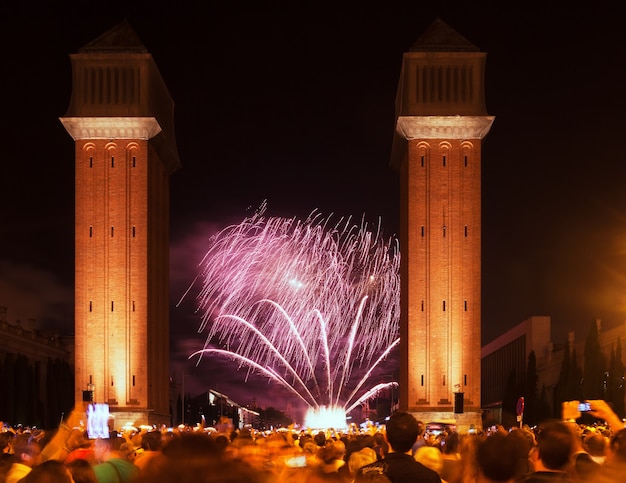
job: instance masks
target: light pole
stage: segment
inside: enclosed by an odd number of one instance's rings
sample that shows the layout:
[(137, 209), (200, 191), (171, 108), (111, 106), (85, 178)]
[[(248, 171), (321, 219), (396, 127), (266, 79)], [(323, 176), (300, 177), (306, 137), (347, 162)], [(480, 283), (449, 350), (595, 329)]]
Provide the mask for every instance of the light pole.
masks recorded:
[(389, 415), (390, 417), (393, 413), (393, 383), (393, 372), (390, 374), (384, 374), (382, 375), (383, 379), (383, 382), (385, 382), (389, 384)]
[(185, 373), (183, 369), (182, 374), (182, 394), (181, 415), (181, 423), (184, 427), (185, 421), (185, 412), (186, 408), (185, 395)]
[[(390, 383), (390, 388), (389, 386), (390, 392), (389, 415), (393, 414), (394, 402), (394, 385)], [(392, 373), (388, 375), (386, 374), (382, 376), (385, 378), (389, 377), (388, 382), (393, 384), (394, 374)]]

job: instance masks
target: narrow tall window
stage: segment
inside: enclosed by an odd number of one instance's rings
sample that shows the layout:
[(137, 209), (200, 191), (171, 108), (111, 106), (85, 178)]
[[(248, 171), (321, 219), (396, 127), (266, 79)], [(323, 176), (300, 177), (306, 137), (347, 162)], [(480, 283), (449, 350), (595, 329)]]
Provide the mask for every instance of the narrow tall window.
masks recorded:
[(468, 165), (468, 159), (467, 155), (465, 156), (464, 157), (464, 166), (467, 167)]
[(89, 236), (90, 238), (93, 237), (93, 228), (91, 225), (89, 228)]
[(421, 236), (424, 237), (425, 231), (424, 226), (421, 226)]
[(114, 301), (111, 301), (111, 310), (113, 313), (114, 309)]
[(468, 307), (467, 303), (467, 300), (465, 300), (464, 303), (464, 311), (467, 311), (467, 305)]
[(442, 230), (443, 228), (443, 236), (445, 239), (446, 235), (446, 229), (447, 229), (446, 225), (443, 225)]
[(90, 385), (93, 384), (93, 376), (91, 375), (89, 375), (89, 383)]
[(133, 299), (132, 304), (132, 310), (134, 313), (135, 309), (135, 302)]
[(424, 302), (422, 299), (421, 304), (421, 310), (423, 313), (424, 309)]
[(424, 167), (425, 163), (425, 159), (423, 154), (421, 157), (421, 167)]
[(465, 373), (464, 378), (464, 385), (467, 386), (467, 376)]
[(446, 157), (444, 154), (443, 159), (443, 167), (447, 166), (446, 165)]
[(114, 228), (112, 225), (111, 230), (111, 237), (114, 237)]
[(114, 165), (114, 156), (111, 156), (111, 166), (113, 169)]
[(443, 386), (447, 385), (446, 384), (446, 377), (447, 376), (443, 375)]
[(136, 382), (135, 375), (132, 375), (132, 386), (135, 386), (136, 384)]
[(132, 228), (132, 237), (135, 237), (136, 233), (136, 230), (134, 225)]
[(111, 386), (114, 386), (114, 380), (112, 375), (111, 378)]
[(442, 304), (443, 310), (444, 311), (446, 311), (446, 301), (444, 300)]
[(424, 386), (424, 376), (422, 373), (421, 378), (421, 386)]
[(89, 167), (92, 168), (93, 166), (93, 158), (91, 155), (89, 158)]
[(136, 156), (133, 156), (132, 159), (132, 167), (136, 167)]
[(464, 227), (464, 236), (467, 237), (468, 235), (468, 228), (466, 224)]
[(89, 312), (92, 312), (93, 306), (93, 302), (91, 301), (89, 301)]

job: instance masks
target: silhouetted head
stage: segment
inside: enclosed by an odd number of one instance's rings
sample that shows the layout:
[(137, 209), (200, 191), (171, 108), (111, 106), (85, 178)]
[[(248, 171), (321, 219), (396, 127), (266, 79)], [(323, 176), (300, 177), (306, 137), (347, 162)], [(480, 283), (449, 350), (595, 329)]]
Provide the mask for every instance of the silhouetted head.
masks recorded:
[(517, 441), (509, 435), (498, 432), (484, 438), (477, 447), (476, 453), (477, 463), (481, 474), (488, 480), (498, 482), (504, 482), (510, 480), (519, 473), (519, 470), (522, 459), (527, 459), (527, 454), (524, 456)]
[(546, 468), (552, 470), (563, 470), (568, 464), (576, 446), (575, 437), (574, 433), (566, 423), (559, 421), (546, 423), (539, 431), (537, 437), (537, 447), (538, 457)]
[(419, 429), (417, 420), (410, 413), (404, 412), (396, 412), (388, 419), (386, 426), (386, 437), (389, 444), (394, 452), (405, 453), (412, 449), (413, 445), (417, 439)]

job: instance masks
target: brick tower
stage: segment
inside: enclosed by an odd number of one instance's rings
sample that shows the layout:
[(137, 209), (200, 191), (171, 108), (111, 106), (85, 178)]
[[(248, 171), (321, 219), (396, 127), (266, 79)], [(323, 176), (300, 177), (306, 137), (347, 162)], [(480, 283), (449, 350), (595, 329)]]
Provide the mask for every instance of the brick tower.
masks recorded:
[(116, 428), (126, 423), (169, 423), (169, 177), (180, 165), (175, 142), (173, 124), (173, 102), (153, 59), (128, 23), (124, 21), (71, 56), (73, 86), (69, 108), (61, 121), (75, 142), (75, 401), (83, 401), (85, 391), (90, 391), (94, 401), (109, 404)]
[(401, 329), (400, 408), (410, 412), (423, 422), (455, 420), (460, 429), (481, 424), (480, 387), (481, 332), (481, 144), (495, 118), (487, 115), (484, 96), (484, 71), (486, 55), (437, 18), (404, 56), (396, 100), (396, 125), (390, 165), (400, 173), (402, 281), (401, 297), (402, 311)]

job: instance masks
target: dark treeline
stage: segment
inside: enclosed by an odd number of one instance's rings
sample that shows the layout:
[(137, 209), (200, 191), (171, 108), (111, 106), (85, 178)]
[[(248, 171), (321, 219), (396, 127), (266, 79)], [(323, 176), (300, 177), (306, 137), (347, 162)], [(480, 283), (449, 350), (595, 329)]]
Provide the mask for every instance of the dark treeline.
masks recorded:
[(0, 363), (0, 378), (3, 382), (0, 392), (0, 421), (14, 425), (35, 426), (41, 428), (52, 428), (57, 427), (63, 416), (69, 414), (74, 405), (73, 395), (74, 381), (73, 371), (67, 362), (57, 358), (53, 360), (49, 358), (45, 364), (39, 361), (34, 362), (22, 354), (7, 353)]
[[(532, 426), (551, 418), (561, 418), (562, 402), (576, 400), (580, 401), (602, 399), (609, 402), (616, 414), (622, 418), (626, 415), (624, 405), (624, 365), (622, 361), (622, 346), (619, 337), (607, 355), (602, 353), (599, 341), (597, 324), (593, 320), (584, 344), (583, 365), (579, 364), (576, 348), (569, 348), (569, 342), (564, 343), (564, 354), (556, 386), (548, 387), (543, 383), (539, 388), (539, 377), (537, 371), (537, 362), (535, 352), (531, 351), (528, 358), (525, 379), (521, 381), (516, 380), (514, 370), (508, 375), (502, 399), (502, 423), (506, 428), (520, 424), (516, 421), (516, 405), (519, 397), (523, 395), (525, 404), (524, 415), (524, 423)], [(592, 417), (583, 415), (583, 419)]]

